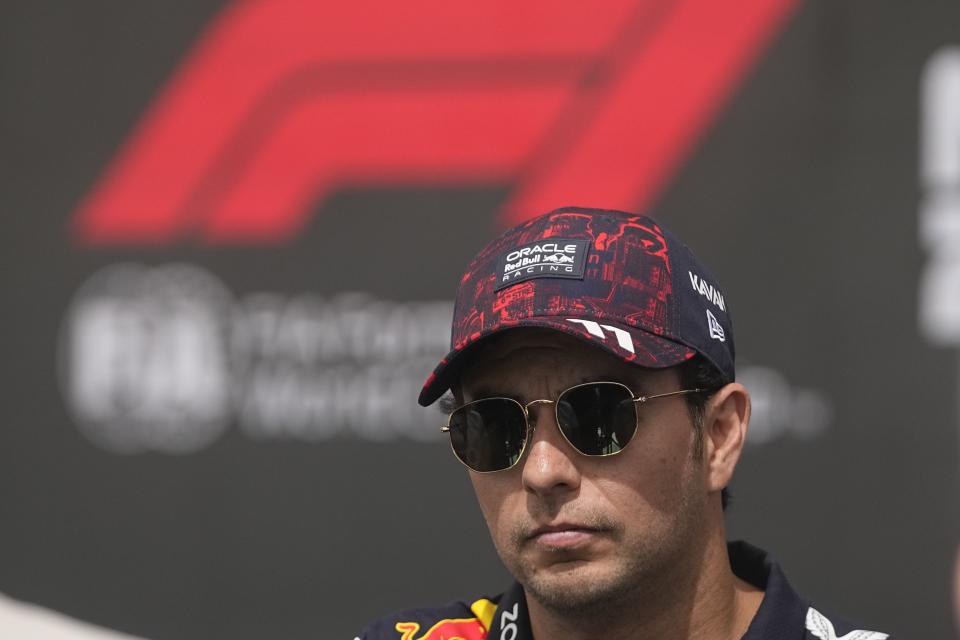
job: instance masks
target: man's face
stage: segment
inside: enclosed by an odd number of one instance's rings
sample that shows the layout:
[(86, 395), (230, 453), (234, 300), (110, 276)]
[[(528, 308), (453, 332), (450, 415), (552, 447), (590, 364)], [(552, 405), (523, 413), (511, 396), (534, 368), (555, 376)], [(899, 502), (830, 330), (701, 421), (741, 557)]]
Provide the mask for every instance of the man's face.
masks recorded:
[[(521, 461), (509, 470), (485, 474), (469, 472), (494, 543), (507, 568), (542, 606), (563, 611), (590, 610), (653, 590), (681, 566), (697, 560), (692, 552), (703, 533), (707, 501), (704, 464), (693, 456), (695, 433), (683, 396), (659, 399), (639, 407), (638, 430), (626, 448), (617, 455), (601, 458), (583, 456), (566, 443), (556, 424), (552, 405), (531, 406), (531, 420), (536, 427)], [(460, 388), (464, 402), (491, 396), (513, 397), (523, 403), (536, 399), (556, 399), (560, 392), (576, 384), (592, 381), (619, 381), (641, 396), (680, 390), (676, 370), (651, 371), (635, 367), (581, 341), (553, 331), (514, 330), (479, 354), (462, 376)]]

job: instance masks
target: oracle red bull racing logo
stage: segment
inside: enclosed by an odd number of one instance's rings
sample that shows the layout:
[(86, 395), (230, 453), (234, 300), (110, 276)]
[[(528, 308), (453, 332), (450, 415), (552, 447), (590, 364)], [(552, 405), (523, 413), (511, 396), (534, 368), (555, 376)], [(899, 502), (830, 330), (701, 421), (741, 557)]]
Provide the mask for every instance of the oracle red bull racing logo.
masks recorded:
[(87, 245), (169, 244), (195, 238), (214, 243), (282, 243), (298, 235), (319, 203), (343, 186), (485, 184), (512, 185), (498, 215), (503, 226), (561, 205), (580, 202), (610, 208), (645, 209), (660, 192), (798, 0), (743, 0), (735, 6), (710, 0), (609, 0), (600, 12), (588, 2), (464, 3), (421, 0), (414, 11), (405, 3), (318, 3), (307, 0), (255, 0), (230, 4), (202, 35), (74, 214), (76, 239)]

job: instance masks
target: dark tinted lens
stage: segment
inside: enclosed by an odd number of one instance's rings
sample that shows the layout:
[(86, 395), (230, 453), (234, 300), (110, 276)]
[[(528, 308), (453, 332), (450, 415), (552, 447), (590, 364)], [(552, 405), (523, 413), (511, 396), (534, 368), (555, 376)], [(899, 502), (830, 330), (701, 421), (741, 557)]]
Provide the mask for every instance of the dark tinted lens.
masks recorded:
[(611, 383), (595, 383), (576, 387), (564, 393), (558, 401), (557, 412), (560, 429), (571, 444), (582, 453), (589, 455), (606, 455), (619, 452), (630, 441), (636, 430), (636, 409), (630, 392), (626, 387)]
[(463, 463), (474, 470), (483, 472), (507, 469), (517, 462), (522, 452), (526, 435), (526, 423), (523, 410), (519, 404), (511, 400), (494, 398), (476, 401), (459, 409), (452, 414), (449, 425), (451, 441), (454, 452)]

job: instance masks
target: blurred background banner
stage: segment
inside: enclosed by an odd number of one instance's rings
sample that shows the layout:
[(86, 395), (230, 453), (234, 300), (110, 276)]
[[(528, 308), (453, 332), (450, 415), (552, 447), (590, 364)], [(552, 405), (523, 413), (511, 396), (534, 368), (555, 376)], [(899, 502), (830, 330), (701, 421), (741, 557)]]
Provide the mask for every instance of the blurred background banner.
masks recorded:
[(960, 4), (934, 0), (919, 4), (782, 0), (611, 0), (605, 3), (326, 3), (303, 0), (149, 3), (92, 0), (81, 3), (10, 2), (1, 29), (4, 290), (3, 428), (0, 432), (0, 591), (94, 622), (157, 639), (351, 637), (367, 620), (390, 610), (502, 589), (509, 580), (496, 557), (463, 472), (439, 434), (440, 413), (415, 404), (420, 384), (447, 347), (453, 296), (464, 265), (485, 242), (518, 221), (565, 204), (603, 206), (650, 213), (683, 237), (722, 280), (736, 320), (740, 378), (753, 391), (755, 416), (728, 518), (732, 534), (772, 550), (802, 593), (903, 637), (952, 637), (960, 481)]

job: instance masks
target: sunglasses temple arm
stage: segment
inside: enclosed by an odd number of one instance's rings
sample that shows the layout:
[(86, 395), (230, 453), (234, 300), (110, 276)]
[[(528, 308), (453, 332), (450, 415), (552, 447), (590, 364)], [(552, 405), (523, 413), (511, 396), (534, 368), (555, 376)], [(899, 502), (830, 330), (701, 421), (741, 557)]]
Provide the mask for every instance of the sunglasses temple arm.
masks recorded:
[(633, 400), (636, 403), (642, 404), (650, 400), (654, 399), (679, 395), (683, 395), (703, 392), (706, 390), (697, 388), (698, 389), (692, 389), (682, 390), (659, 394), (638, 397)]

